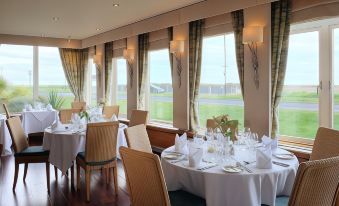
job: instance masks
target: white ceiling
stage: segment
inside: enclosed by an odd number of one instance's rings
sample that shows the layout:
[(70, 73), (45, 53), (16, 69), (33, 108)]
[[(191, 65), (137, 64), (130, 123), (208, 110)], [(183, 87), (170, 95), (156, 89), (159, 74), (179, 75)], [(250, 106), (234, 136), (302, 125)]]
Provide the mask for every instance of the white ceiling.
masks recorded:
[[(40, 36), (62, 38), (82, 39), (132, 23), (195, 3), (202, 1), (200, 0), (0, 0), (0, 34), (7, 34), (33, 36)], [(113, 7), (113, 3), (118, 3), (120, 7)], [(59, 21), (54, 21), (52, 17), (58, 17)], [(95, 30), (98, 28), (103, 29), (99, 31)]]

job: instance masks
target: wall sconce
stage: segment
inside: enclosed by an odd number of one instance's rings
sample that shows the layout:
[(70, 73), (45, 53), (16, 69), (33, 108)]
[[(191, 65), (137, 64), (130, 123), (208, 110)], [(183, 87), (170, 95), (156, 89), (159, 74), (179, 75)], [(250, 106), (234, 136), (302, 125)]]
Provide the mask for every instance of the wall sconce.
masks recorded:
[(172, 53), (176, 60), (176, 63), (177, 69), (176, 69), (178, 77), (179, 77), (179, 89), (181, 86), (181, 76), (182, 68), (181, 59), (181, 55), (184, 51), (184, 41), (182, 40), (173, 40), (171, 41), (170, 42), (170, 53)]
[(130, 86), (132, 89), (133, 83), (133, 70), (134, 54), (135, 56), (134, 51), (134, 49), (124, 49), (123, 54), (124, 59), (126, 59), (128, 66), (128, 72), (130, 80)]
[(263, 42), (263, 27), (255, 26), (250, 26), (252, 27), (247, 27), (243, 28), (243, 44), (247, 44), (252, 56), (252, 65), (254, 72), (254, 80), (257, 90), (259, 87), (259, 78), (258, 69), (259, 65), (258, 63), (257, 48), (257, 44)]

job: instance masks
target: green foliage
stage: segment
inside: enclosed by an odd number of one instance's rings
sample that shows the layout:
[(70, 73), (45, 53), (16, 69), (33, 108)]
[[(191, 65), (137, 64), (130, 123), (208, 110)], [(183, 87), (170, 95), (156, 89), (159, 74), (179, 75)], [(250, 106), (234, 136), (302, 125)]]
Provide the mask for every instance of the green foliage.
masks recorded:
[(0, 95), (2, 95), (2, 93), (6, 90), (7, 86), (7, 82), (1, 75), (0, 77)]
[(63, 97), (59, 96), (57, 92), (53, 90), (51, 90), (48, 95), (48, 102), (54, 109), (59, 110), (63, 105), (65, 101), (65, 99)]

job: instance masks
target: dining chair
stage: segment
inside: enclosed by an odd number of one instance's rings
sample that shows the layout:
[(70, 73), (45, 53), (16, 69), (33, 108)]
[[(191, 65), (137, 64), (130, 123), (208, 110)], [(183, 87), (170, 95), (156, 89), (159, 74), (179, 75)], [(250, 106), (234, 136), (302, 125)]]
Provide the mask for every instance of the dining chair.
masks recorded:
[(110, 118), (114, 115), (112, 114), (115, 114), (117, 118), (119, 114), (119, 105), (113, 105), (111, 106), (104, 106), (103, 109), (103, 114), (106, 118)]
[(214, 130), (218, 125), (217, 124), (215, 120), (213, 119), (207, 119), (206, 124), (206, 128), (209, 129), (210, 128)]
[(141, 124), (147, 125), (148, 111), (140, 110), (132, 110), (131, 117), (129, 123), (129, 127), (130, 127)]
[(87, 124), (86, 139), (85, 148), (85, 152), (81, 152), (77, 155), (76, 159), (77, 171), (77, 189), (80, 190), (80, 167), (85, 170), (86, 194), (86, 200), (90, 201), (90, 178), (92, 170), (100, 170), (102, 169), (106, 171), (106, 184), (109, 184), (111, 181), (111, 174), (113, 170), (114, 182), (114, 186), (116, 196), (118, 192), (117, 169), (116, 147), (117, 141), (117, 134), (119, 126), (118, 120), (113, 122), (91, 123)]
[(313, 146), (312, 152), (310, 158), (310, 160), (316, 160), (328, 158), (330, 157), (339, 156), (339, 131), (337, 130), (323, 127), (319, 127), (317, 131), (316, 137)]
[(46, 163), (47, 186), (48, 194), (50, 191), (50, 181), (49, 156), (49, 151), (43, 150), (42, 146), (29, 146), (27, 140), (27, 136), (26, 136), (22, 127), (20, 117), (12, 117), (6, 120), (6, 121), (13, 144), (15, 161), (15, 170), (13, 186), (13, 191), (15, 191), (19, 170), (19, 164), (25, 164), (24, 171), (23, 181), (25, 181), (27, 173), (29, 163)]
[(131, 205), (146, 206), (156, 206), (160, 205), (165, 206), (176, 206), (180, 205), (191, 206), (189, 205), (199, 206), (206, 205), (205, 200), (197, 196), (181, 190), (170, 192), (168, 192), (158, 155), (131, 149), (122, 146), (119, 149), (123, 164), (131, 203)]
[(145, 152), (152, 153), (152, 148), (150, 142), (149, 137), (147, 133), (146, 127), (144, 124), (140, 124), (135, 126), (126, 128), (124, 131), (127, 142), (128, 147), (132, 149)]
[(60, 122), (64, 124), (68, 124), (70, 121), (72, 117), (72, 114), (76, 113), (80, 113), (81, 111), (81, 109), (62, 109), (60, 110), (59, 111), (59, 116)]
[(7, 106), (4, 102), (3, 104), (3, 106), (6, 116), (6, 117), (8, 120), (11, 116)]
[(71, 107), (72, 109), (76, 109), (85, 110), (86, 108), (86, 102), (80, 101), (75, 101), (71, 103)]
[(284, 197), (278, 197), (276, 201), (276, 205), (279, 206), (287, 205), (287, 201), (289, 206), (335, 206), (338, 194), (339, 178), (339, 156), (325, 159), (310, 161), (301, 163), (298, 170), (290, 198)]

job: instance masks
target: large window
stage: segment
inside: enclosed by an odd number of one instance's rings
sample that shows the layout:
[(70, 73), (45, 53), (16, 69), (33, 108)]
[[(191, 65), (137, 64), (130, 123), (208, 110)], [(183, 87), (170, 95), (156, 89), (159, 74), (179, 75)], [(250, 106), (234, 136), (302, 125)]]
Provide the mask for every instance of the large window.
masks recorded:
[(117, 58), (116, 61), (117, 79), (116, 80), (116, 104), (119, 105), (119, 116), (124, 117), (128, 116), (127, 115), (127, 69), (126, 60), (122, 58)]
[(87, 93), (89, 96), (88, 100), (90, 101), (90, 106), (96, 106), (97, 104), (97, 71), (96, 66), (94, 62), (93, 58), (91, 58), (89, 59), (88, 72), (89, 77), (88, 81), (88, 85), (87, 89), (88, 89)]
[(172, 86), (171, 71), (169, 59), (169, 53), (168, 49), (161, 49), (163, 50), (149, 51), (149, 67), (150, 73), (149, 71), (150, 76), (149, 93), (149, 108), (151, 121), (161, 123), (165, 123), (172, 124), (173, 120), (173, 93)]
[(24, 105), (28, 103), (32, 104), (33, 102), (33, 46), (10, 45), (2, 44), (0, 46), (0, 73), (1, 77), (0, 84), (0, 94), (1, 98), (0, 101), (6, 103), (9, 108), (10, 112), (21, 112), (24, 107)]
[(333, 52), (334, 50), (333, 60), (334, 58), (334, 76), (333, 80), (334, 84), (333, 91), (334, 92), (333, 99), (334, 104), (333, 108), (334, 118), (334, 128), (338, 129), (339, 131), (339, 28), (335, 28), (333, 33), (334, 37), (334, 41), (333, 43), (334, 47)]
[(235, 50), (235, 46), (234, 33), (221, 35), (218, 36), (208, 37), (203, 39), (202, 64), (199, 101), (199, 111), (200, 127), (206, 127), (206, 120), (223, 114), (228, 114), (233, 119), (238, 120), (240, 124), (239, 127), (243, 127), (244, 117), (244, 111), (241, 90), (237, 68)]
[(290, 35), (288, 57), (286, 73), (282, 98), (280, 104), (280, 133), (284, 135), (309, 138), (314, 138), (319, 124), (319, 98), (317, 92), (319, 81), (319, 35), (318, 31), (310, 31), (312, 32), (307, 32), (292, 34)]
[(60, 57), (58, 48), (54, 47), (39, 47), (39, 101), (47, 103), (49, 95), (53, 92), (57, 93), (59, 97), (64, 99), (63, 108), (70, 108), (71, 103), (74, 99), (74, 95), (70, 90), (66, 79), (64, 73)]

